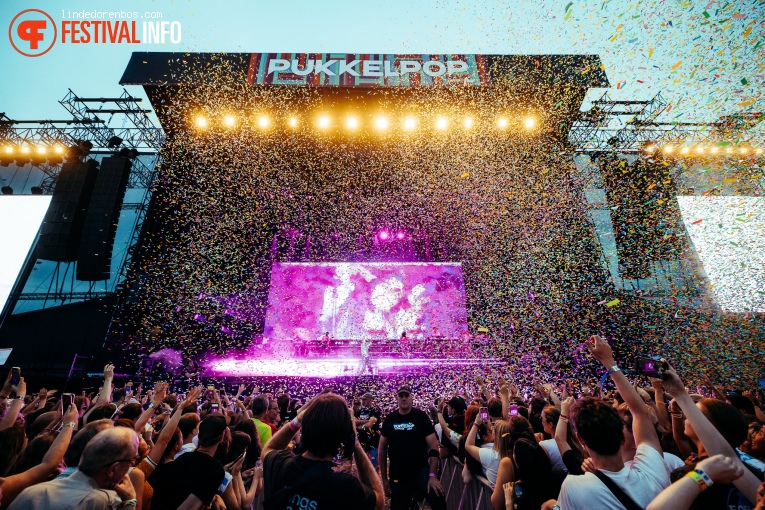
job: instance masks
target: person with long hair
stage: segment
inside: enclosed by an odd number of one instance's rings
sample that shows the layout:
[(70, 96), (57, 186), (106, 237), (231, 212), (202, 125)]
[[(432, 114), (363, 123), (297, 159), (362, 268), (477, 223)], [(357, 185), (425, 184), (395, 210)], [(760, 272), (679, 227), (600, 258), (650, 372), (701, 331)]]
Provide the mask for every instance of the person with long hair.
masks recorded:
[(519, 439), (513, 447), (513, 460), (516, 467), (516, 482), (510, 482), (510, 486), (503, 489), (507, 502), (508, 498), (515, 503), (517, 510), (524, 510), (539, 509), (544, 502), (557, 497), (566, 474), (563, 470), (554, 468), (545, 450), (535, 442), (527, 439)]

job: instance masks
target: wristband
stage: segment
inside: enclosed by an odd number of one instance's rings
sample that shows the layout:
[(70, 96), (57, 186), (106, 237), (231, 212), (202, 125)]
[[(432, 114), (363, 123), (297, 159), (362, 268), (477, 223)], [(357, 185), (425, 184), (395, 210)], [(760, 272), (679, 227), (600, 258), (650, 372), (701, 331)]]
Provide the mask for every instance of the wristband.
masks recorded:
[(289, 426), (290, 430), (294, 432), (298, 431), (301, 427), (302, 426), (300, 420), (296, 417), (291, 421), (289, 422)]
[(72, 429), (76, 428), (77, 424), (78, 423), (72, 422), (70, 422), (63, 425), (73, 428)]
[(24, 400), (25, 396), (20, 396), (18, 395), (14, 397), (13, 396), (12, 400)]
[(147, 408), (147, 410), (150, 409), (154, 408), (156, 406), (152, 403), (150, 403)]
[(137, 500), (135, 499), (128, 499), (130, 500), (125, 500), (118, 504), (117, 508), (123, 508), (129, 506), (137, 506)]
[(695, 471), (703, 480), (706, 483), (707, 487), (711, 486), (715, 483), (714, 482), (709, 475), (702, 470), (700, 469), (695, 469)]
[(429, 478), (435, 478), (436, 476), (436, 474), (434, 473), (429, 473)]
[(615, 365), (611, 367), (607, 372), (609, 375), (615, 372), (619, 372), (622, 370), (617, 366), (619, 365)]
[(690, 478), (696, 482), (700, 487), (702, 492), (708, 488), (708, 485), (701, 475), (699, 474), (698, 470), (694, 471), (691, 471), (686, 474), (686, 477)]

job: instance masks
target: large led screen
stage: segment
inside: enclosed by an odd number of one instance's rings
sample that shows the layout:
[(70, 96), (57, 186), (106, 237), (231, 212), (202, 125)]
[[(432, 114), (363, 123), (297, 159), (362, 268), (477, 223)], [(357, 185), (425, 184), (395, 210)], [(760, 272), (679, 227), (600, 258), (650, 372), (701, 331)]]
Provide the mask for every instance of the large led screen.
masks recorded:
[(717, 301), (724, 312), (765, 312), (765, 198), (741, 196), (678, 196), (677, 200), (687, 229), (708, 277)]
[(0, 312), (4, 309), (7, 300), (20, 271), (39, 230), (41, 223), (50, 203), (51, 196), (44, 196), (22, 195), (16, 196), (10, 195), (0, 197), (0, 250)]
[(445, 337), (456, 339), (467, 332), (464, 285), (461, 263), (275, 263), (272, 268), (271, 281), (264, 334), (265, 339), (292, 340), (315, 340), (328, 331), (333, 338), (343, 340), (399, 338), (404, 331), (409, 338)]

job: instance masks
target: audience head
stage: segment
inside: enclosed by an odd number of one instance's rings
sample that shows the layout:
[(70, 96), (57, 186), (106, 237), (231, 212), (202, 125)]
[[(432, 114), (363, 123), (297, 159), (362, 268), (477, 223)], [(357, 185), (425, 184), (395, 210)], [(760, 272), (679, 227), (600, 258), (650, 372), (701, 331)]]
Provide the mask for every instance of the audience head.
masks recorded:
[(259, 395), (253, 400), (252, 407), (252, 412), (253, 416), (261, 416), (268, 411), (269, 405), (269, 401), (267, 397), (263, 395)]
[(198, 444), (199, 447), (206, 447), (213, 446), (225, 440), (225, 437), (228, 431), (228, 425), (225, 416), (218, 414), (211, 414), (199, 423)]
[(97, 434), (106, 429), (114, 426), (113, 422), (108, 419), (101, 419), (103, 420), (91, 421), (74, 435), (68, 447), (64, 456), (64, 461), (67, 467), (77, 467), (81, 458), (83, 452), (86, 446)]
[(525, 485), (530, 484), (542, 484), (549, 482), (549, 478), (553, 468), (549, 457), (543, 448), (534, 441), (526, 439), (520, 439), (515, 444), (513, 448), (513, 460), (517, 468), (516, 475), (517, 479)]
[(0, 476), (6, 475), (18, 458), (27, 443), (27, 437), (23, 427), (19, 426), (12, 426), (0, 431)]
[(347, 402), (339, 395), (329, 393), (318, 395), (309, 403), (302, 416), (302, 446), (309, 452), (318, 457), (334, 456), (343, 445), (346, 454), (350, 454), (354, 445), (355, 428), (350, 418)]
[(95, 479), (101, 488), (110, 488), (124, 477), (136, 462), (138, 457), (138, 437), (134, 430), (124, 427), (111, 427), (104, 430), (95, 435), (85, 447), (78, 466), (81, 472)]
[[(748, 433), (748, 421), (740, 411), (730, 404), (721, 401), (716, 399), (704, 398), (697, 403), (697, 406), (707, 418), (721, 434), (731, 447), (737, 448), (746, 441)], [(694, 441), (698, 441), (698, 437), (687, 419), (685, 425), (685, 434)]]
[(503, 419), (502, 410), (502, 401), (498, 398), (494, 397), (488, 400), (487, 407), (487, 411), (489, 416), (491, 420), (499, 420)]
[(194, 436), (198, 434), (198, 428), (201, 420), (197, 414), (192, 413), (182, 415), (178, 424), (180, 430), (184, 441), (190, 440)]
[(616, 410), (609, 404), (599, 399), (592, 397), (585, 397), (575, 402), (571, 409), (571, 419), (579, 441), (590, 451), (600, 455), (609, 456), (618, 454), (624, 439), (624, 423)]

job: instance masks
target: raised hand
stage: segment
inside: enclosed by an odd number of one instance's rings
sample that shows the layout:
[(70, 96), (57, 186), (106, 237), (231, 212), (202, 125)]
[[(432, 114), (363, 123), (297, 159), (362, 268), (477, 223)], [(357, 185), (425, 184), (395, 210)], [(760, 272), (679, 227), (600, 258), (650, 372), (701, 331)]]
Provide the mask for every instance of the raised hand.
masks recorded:
[(734, 464), (731, 458), (718, 454), (701, 461), (697, 464), (696, 468), (701, 470), (708, 474), (715, 483), (725, 484), (729, 484), (743, 475), (743, 466)]
[(156, 382), (154, 388), (151, 398), (154, 405), (156, 407), (160, 405), (166, 397), (167, 386), (168, 387), (167, 383), (161, 382)]
[(561, 402), (561, 415), (564, 416), (570, 416), (569, 414), (571, 407), (575, 401), (575, 399), (571, 396), (569, 396)]
[(609, 344), (598, 335), (592, 335), (585, 343), (591, 354), (606, 367), (609, 368), (615, 364), (612, 350)]
[(104, 379), (109, 379), (109, 380), (113, 379), (114, 373), (114, 365), (110, 364), (107, 364), (104, 368), (104, 373), (103, 371)]
[(186, 408), (196, 404), (203, 391), (203, 386), (197, 386), (190, 389), (181, 405), (184, 408)]

